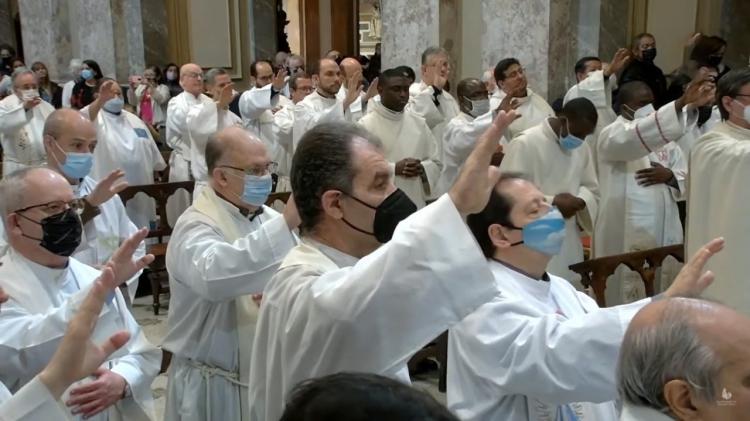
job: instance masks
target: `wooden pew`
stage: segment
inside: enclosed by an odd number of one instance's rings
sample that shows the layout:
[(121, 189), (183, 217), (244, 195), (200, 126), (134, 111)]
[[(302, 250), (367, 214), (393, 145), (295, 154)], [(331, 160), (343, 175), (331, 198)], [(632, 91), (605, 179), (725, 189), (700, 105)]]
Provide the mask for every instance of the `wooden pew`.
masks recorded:
[(613, 274), (619, 265), (624, 265), (634, 271), (638, 272), (644, 283), (647, 296), (651, 297), (656, 293), (654, 284), (656, 272), (668, 256), (672, 256), (680, 262), (684, 262), (684, 244), (675, 245), (635, 252), (597, 258), (589, 260), (569, 266), (571, 270), (581, 275), (581, 282), (586, 287), (591, 287), (595, 293), (597, 302), (600, 307), (606, 307), (605, 293), (607, 278)]
[(148, 277), (150, 282), (153, 296), (153, 310), (155, 315), (159, 315), (160, 301), (160, 292), (169, 292), (168, 281), (168, 276), (166, 275), (165, 258), (167, 247), (167, 238), (172, 232), (172, 228), (168, 222), (166, 206), (168, 198), (183, 188), (192, 194), (194, 187), (194, 181), (185, 181), (181, 182), (161, 183), (147, 185), (131, 185), (118, 194), (124, 204), (141, 192), (155, 200), (158, 219), (157, 225), (150, 230), (147, 238), (155, 238), (158, 242), (147, 247), (147, 252), (154, 255), (155, 259), (149, 267)]

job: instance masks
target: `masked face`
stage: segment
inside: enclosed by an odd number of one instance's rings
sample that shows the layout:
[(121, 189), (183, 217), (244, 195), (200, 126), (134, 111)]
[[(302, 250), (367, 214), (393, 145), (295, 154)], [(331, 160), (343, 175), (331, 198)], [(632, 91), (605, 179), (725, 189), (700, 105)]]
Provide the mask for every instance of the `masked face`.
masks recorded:
[(355, 230), (368, 235), (374, 236), (377, 241), (381, 243), (386, 243), (391, 239), (399, 222), (407, 218), (408, 216), (417, 211), (417, 207), (402, 190), (397, 189), (388, 196), (377, 206), (373, 206), (351, 195), (347, 195), (362, 205), (375, 211), (373, 222), (373, 231), (371, 232), (358, 227), (349, 222), (346, 218), (342, 218), (344, 222), (350, 227)]
[(38, 238), (22, 233), (23, 236), (39, 242), (40, 246), (52, 253), (59, 256), (67, 257), (73, 254), (81, 242), (82, 230), (82, 224), (77, 209), (71, 207), (61, 212), (50, 216), (38, 221), (28, 217), (23, 214), (27, 209), (16, 211), (18, 216), (41, 226), (42, 230), (42, 238)]
[(511, 226), (510, 228), (522, 231), (522, 240), (511, 244), (511, 246), (518, 246), (523, 244), (526, 247), (548, 256), (553, 256), (559, 254), (565, 237), (565, 221), (562, 215), (557, 208), (553, 207), (541, 217), (528, 223), (522, 227)]
[(51, 154), (54, 159), (65, 176), (70, 179), (79, 180), (87, 176), (93, 167), (93, 153), (66, 152), (61, 148), (57, 141), (52, 141), (57, 148), (57, 149), (65, 154), (65, 160), (62, 164), (54, 154)]

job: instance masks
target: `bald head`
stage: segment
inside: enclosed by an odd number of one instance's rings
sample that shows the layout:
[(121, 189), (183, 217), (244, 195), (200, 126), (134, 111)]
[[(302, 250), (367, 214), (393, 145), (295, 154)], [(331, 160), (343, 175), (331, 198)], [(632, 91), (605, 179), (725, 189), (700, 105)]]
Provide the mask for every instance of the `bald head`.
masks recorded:
[[(674, 298), (652, 302), (640, 310), (632, 320), (626, 332), (620, 352), (619, 371), (619, 388), (621, 396), (625, 401), (638, 406), (644, 406), (685, 419), (682, 410), (699, 411), (705, 406), (707, 412), (693, 419), (721, 419), (709, 414), (720, 398), (722, 388), (739, 388), (750, 367), (747, 351), (750, 347), (750, 319), (727, 306), (705, 300), (690, 298)], [(730, 416), (724, 419), (739, 419)]]
[(208, 173), (211, 174), (213, 169), (225, 164), (225, 161), (229, 161), (232, 156), (243, 153), (250, 153), (256, 155), (263, 155), (266, 153), (263, 143), (243, 128), (235, 126), (231, 126), (221, 130), (210, 136), (206, 146), (205, 156)]
[(343, 59), (339, 65), (341, 69), (342, 73), (344, 77), (350, 77), (358, 72), (362, 73), (362, 67), (360, 63), (354, 58), (350, 57)]
[(68, 108), (63, 108), (56, 110), (49, 115), (45, 122), (43, 130), (43, 135), (57, 138), (66, 135), (75, 134), (82, 131), (89, 131), (93, 129), (95, 138), (95, 131), (93, 123), (76, 110)]
[(201, 94), (203, 90), (203, 80), (204, 76), (201, 67), (194, 63), (186, 63), (180, 69), (180, 85), (185, 91), (195, 96), (197, 96)]

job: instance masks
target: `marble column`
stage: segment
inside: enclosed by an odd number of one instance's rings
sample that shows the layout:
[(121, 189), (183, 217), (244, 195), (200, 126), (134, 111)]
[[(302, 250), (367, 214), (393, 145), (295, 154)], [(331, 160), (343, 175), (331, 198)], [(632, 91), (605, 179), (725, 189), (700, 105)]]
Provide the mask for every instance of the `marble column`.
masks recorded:
[(419, 1), (407, 0), (381, 0), (382, 38), (382, 68), (386, 69), (401, 65), (407, 65), (413, 68), (418, 77), (421, 63), (421, 54), (427, 47), (439, 45), (440, 40), (439, 33), (439, 0), (423, 0)]
[(69, 8), (68, 2), (55, 0), (25, 0), (19, 2), (22, 36), (25, 60), (30, 63), (41, 61), (45, 63), (49, 72), (50, 79), (58, 81), (67, 80), (67, 67), (70, 59), (73, 55), (73, 44), (69, 22)]
[(252, 28), (254, 47), (254, 53), (253, 60), (260, 59), (269, 59), (273, 61), (275, 57), (277, 47), (276, 36), (276, 0), (252, 0)]
[(16, 45), (13, 16), (11, 15), (10, 0), (0, 0), (0, 44), (7, 44), (11, 46), (15, 49)]
[(116, 77), (114, 33), (111, 5), (110, 1), (94, 0), (68, 0), (71, 38), (73, 42), (73, 51), (76, 57), (95, 60), (99, 65), (105, 77)]
[(599, 22), (599, 56), (604, 60), (611, 60), (618, 48), (628, 48), (630, 44), (628, 32), (628, 25), (626, 19), (629, 12), (629, 7), (628, 2), (620, 0), (601, 0), (601, 4)]
[(127, 76), (131, 74), (142, 74), (145, 66), (144, 59), (144, 44), (141, 5), (141, 0), (111, 0), (115, 59), (115, 72), (120, 82), (126, 82)]
[(163, 68), (168, 62), (169, 51), (168, 50), (168, 21), (165, 0), (150, 0), (141, 2), (141, 20), (142, 18), (144, 56), (146, 65), (157, 65)]

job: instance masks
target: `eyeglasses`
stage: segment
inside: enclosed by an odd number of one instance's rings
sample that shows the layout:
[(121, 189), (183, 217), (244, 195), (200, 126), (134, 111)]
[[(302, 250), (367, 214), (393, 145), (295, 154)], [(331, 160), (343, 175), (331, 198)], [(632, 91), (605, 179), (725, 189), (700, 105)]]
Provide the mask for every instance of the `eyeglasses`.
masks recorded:
[(63, 212), (68, 209), (73, 209), (76, 213), (81, 214), (85, 207), (85, 202), (81, 199), (75, 199), (68, 202), (62, 201), (54, 201), (30, 206), (15, 210), (14, 213), (24, 212), (36, 208), (42, 208), (43, 211), (48, 214), (53, 215)]
[(221, 168), (227, 168), (242, 172), (246, 175), (256, 176), (260, 177), (265, 175), (269, 173), (276, 173), (278, 167), (278, 163), (274, 162), (270, 162), (264, 166), (259, 166), (246, 169), (225, 165), (219, 166)]
[(187, 72), (186, 71), (185, 76), (192, 78), (197, 78), (203, 80), (204, 78), (204, 74), (202, 73), (191, 72)]

